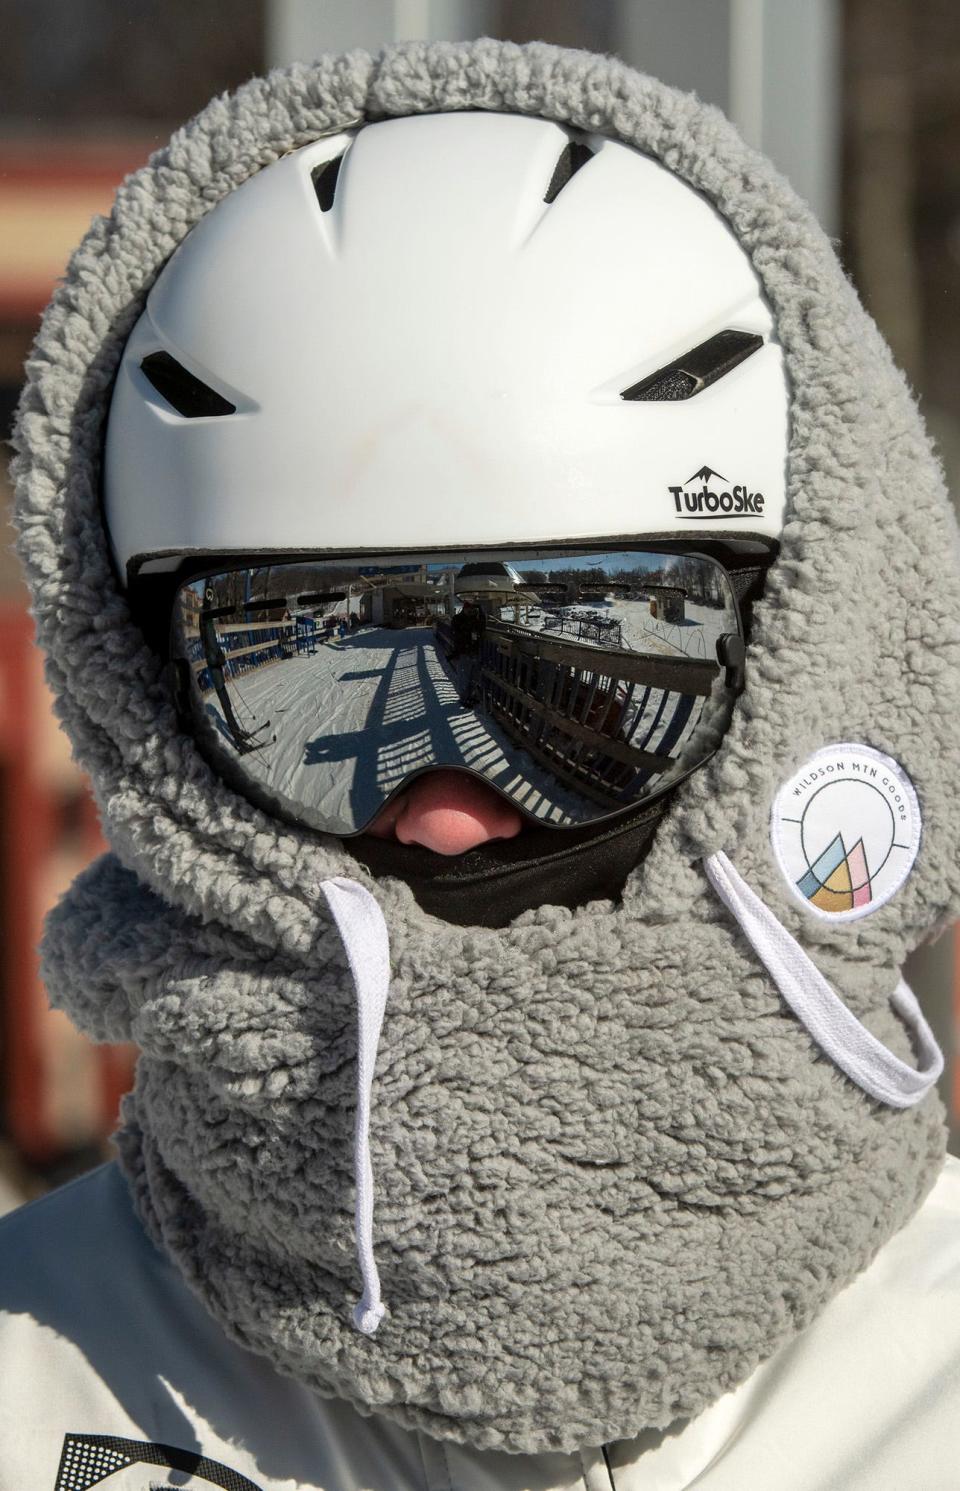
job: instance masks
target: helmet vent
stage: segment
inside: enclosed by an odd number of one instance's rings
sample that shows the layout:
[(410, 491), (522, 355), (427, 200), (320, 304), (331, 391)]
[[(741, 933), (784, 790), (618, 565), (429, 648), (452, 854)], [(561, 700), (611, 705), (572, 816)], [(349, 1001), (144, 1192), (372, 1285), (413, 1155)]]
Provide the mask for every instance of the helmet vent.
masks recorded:
[(180, 364), (166, 350), (147, 355), (140, 364), (141, 370), (154, 388), (178, 413), (187, 418), (230, 415), (236, 412), (236, 406), (196, 377)]
[(643, 385), (643, 392), (638, 394), (635, 390), (628, 390), (621, 395), (625, 399), (649, 401), (673, 401), (687, 399), (697, 390), (697, 380), (688, 373), (677, 369), (669, 369), (655, 375), (653, 382)]
[(673, 401), (691, 398), (729, 372), (763, 345), (763, 337), (753, 333), (731, 330), (725, 330), (623, 391), (620, 398), (630, 401)]
[(583, 142), (572, 140), (566, 144), (557, 161), (551, 180), (544, 197), (546, 203), (552, 203), (580, 168), (592, 158), (594, 152)]
[(338, 178), (344, 156), (342, 154), (315, 168), (311, 175), (316, 195), (321, 211), (326, 212), (333, 208)]

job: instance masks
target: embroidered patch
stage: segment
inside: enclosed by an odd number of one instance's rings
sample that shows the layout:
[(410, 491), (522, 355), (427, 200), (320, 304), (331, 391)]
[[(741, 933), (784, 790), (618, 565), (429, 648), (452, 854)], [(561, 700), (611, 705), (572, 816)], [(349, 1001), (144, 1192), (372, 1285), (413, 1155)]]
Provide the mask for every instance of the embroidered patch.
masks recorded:
[(775, 857), (794, 894), (817, 916), (836, 921), (850, 921), (871, 913), (888, 901), (905, 881), (917, 857), (921, 834), (921, 816), (915, 789), (900, 764), (869, 746), (841, 742), (816, 751), (778, 791), (772, 809), (771, 834)]

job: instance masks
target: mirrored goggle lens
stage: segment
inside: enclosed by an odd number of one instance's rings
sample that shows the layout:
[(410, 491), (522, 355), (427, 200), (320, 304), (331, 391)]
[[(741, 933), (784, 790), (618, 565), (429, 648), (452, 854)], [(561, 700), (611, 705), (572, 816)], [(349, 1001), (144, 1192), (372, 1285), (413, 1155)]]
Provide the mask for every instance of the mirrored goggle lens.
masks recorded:
[(713, 753), (728, 719), (733, 695), (725, 683), (724, 661), (741, 630), (736, 602), (727, 573), (710, 558), (637, 549), (542, 550), (299, 559), (242, 568), (224, 560), (218, 572), (191, 577), (176, 592), (170, 641), (194, 733), (214, 766), (232, 783), (266, 809), (338, 836), (362, 832), (391, 798), (422, 771), (440, 767), (466, 770), (491, 785), (543, 826), (575, 826), (617, 814), (673, 784)]

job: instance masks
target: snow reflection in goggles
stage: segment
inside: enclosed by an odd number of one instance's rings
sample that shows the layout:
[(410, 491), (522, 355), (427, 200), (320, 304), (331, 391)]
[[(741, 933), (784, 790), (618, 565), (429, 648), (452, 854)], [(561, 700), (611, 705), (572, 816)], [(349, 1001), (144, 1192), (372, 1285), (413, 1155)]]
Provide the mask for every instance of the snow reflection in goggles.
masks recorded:
[(174, 605), (170, 647), (182, 706), (207, 757), (227, 780), (267, 810), (337, 835), (361, 833), (392, 796), (423, 771), (437, 767), (464, 769), (486, 781), (541, 826), (565, 827), (603, 819), (656, 794), (699, 765), (715, 750), (729, 717), (742, 655), (739, 614), (730, 581), (720, 565), (705, 556), (634, 549), (544, 549), (304, 559), (243, 567), (224, 559), (218, 572), (192, 577), (179, 587)]

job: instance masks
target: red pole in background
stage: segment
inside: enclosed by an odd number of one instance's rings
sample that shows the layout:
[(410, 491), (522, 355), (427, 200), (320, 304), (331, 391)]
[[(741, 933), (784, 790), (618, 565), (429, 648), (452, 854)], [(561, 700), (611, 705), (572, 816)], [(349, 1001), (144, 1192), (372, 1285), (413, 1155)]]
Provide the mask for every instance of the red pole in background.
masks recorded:
[(43, 1064), (37, 1027), (36, 970), (32, 951), (36, 941), (35, 894), (52, 836), (51, 804), (37, 791), (29, 768), (31, 699), (25, 656), (30, 637), (30, 619), (20, 609), (5, 605), (0, 621), (0, 824), (0, 890), (2, 894), (3, 952), (3, 1086), (7, 1129), (20, 1151), (32, 1150), (31, 1158), (49, 1159), (52, 1147), (43, 1110)]
[(45, 915), (76, 874), (104, 848), (90, 795), (54, 719), (29, 616), (22, 604), (0, 603), (0, 909), (3, 931), (0, 971), (2, 986), (3, 1128), (19, 1154), (29, 1164), (46, 1166), (74, 1152), (100, 1146), (114, 1128), (119, 1097), (132, 1084), (133, 1048), (95, 1047), (77, 1032), (62, 1012), (51, 1011), (39, 974), (37, 949)]
[[(130, 1085), (133, 1058), (128, 1048), (94, 1047), (76, 1032), (63, 1013), (50, 1010), (38, 973), (37, 947), (45, 914), (73, 878), (103, 847), (88, 791), (54, 719), (18, 573), (6, 559), (6, 539), (0, 561), (0, 957), (0, 1131), (28, 1164), (43, 1166), (98, 1147), (113, 1128), (120, 1093)], [(97, 213), (109, 211), (117, 183), (146, 159), (154, 143), (149, 133), (115, 138), (62, 131), (16, 134), (0, 142), (0, 333), (0, 387), (9, 392), (22, 379), (22, 364), (43, 308), (73, 249)], [(0, 524), (5, 517), (6, 487), (0, 475)]]

